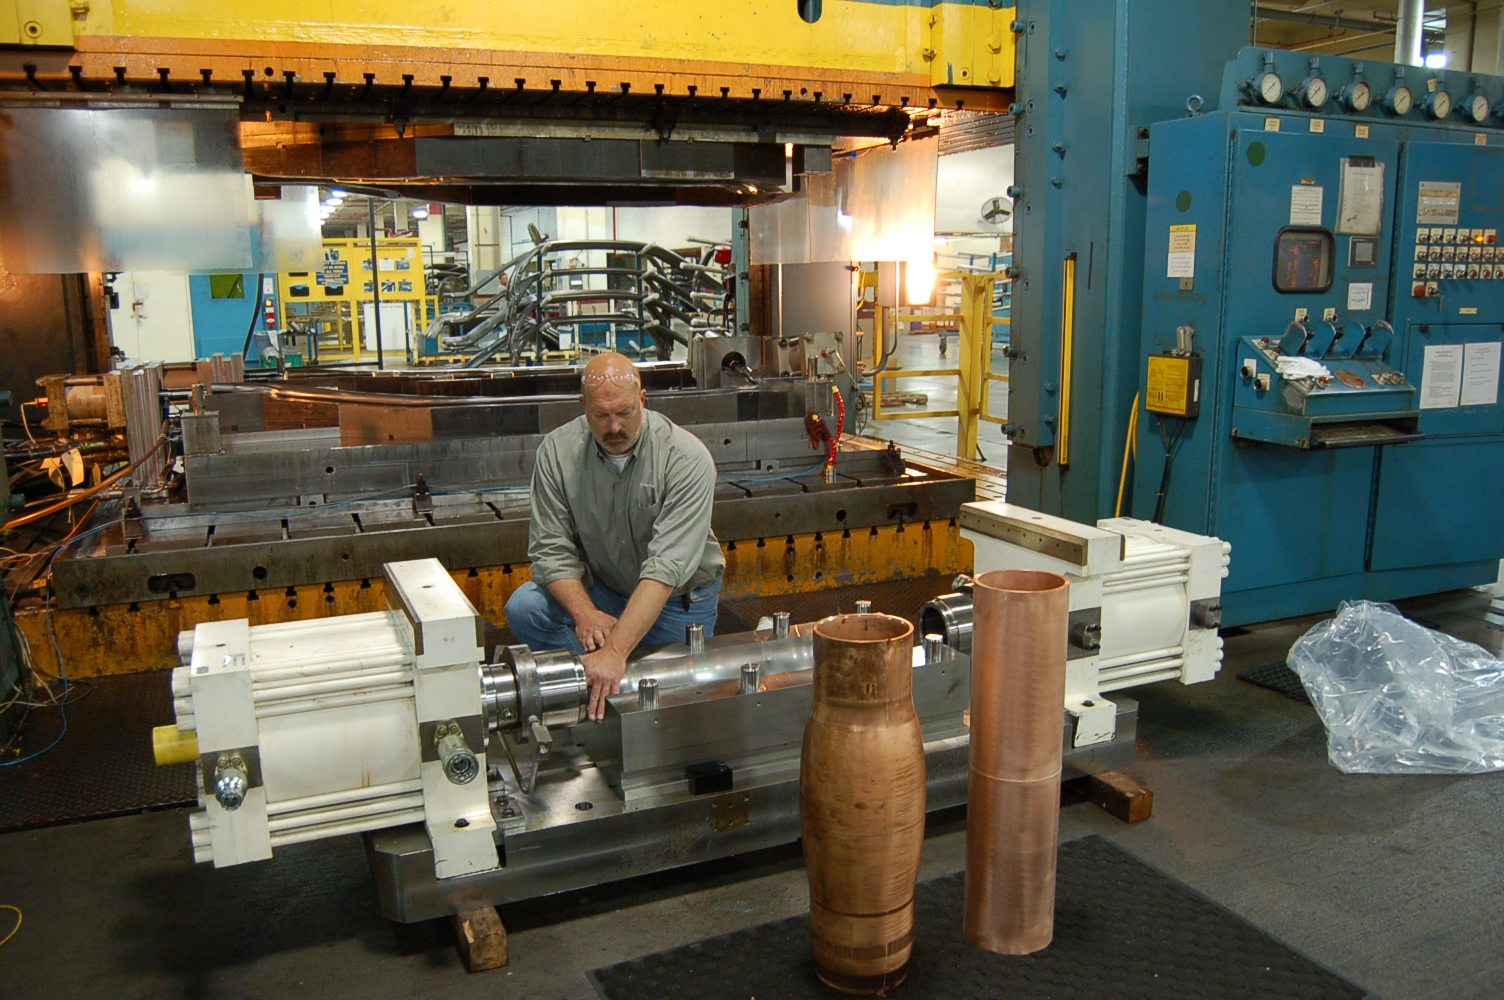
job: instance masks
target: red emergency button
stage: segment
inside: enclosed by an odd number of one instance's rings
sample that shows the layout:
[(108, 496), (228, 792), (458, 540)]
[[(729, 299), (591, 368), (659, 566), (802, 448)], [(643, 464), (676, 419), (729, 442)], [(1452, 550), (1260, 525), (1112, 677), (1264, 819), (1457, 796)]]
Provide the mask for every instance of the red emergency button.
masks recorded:
[(1426, 295), (1426, 286), (1424, 282), (1414, 282), (1412, 289), (1412, 296), (1418, 298), (1424, 298)]

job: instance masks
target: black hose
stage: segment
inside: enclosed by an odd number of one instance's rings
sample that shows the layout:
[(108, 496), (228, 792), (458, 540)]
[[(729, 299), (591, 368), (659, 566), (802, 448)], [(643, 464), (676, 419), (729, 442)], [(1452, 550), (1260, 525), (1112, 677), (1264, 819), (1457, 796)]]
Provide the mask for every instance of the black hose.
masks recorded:
[(266, 273), (260, 273), (257, 279), (255, 289), (255, 294), (251, 296), (253, 303), (252, 313), (241, 351), (242, 358), (246, 357), (250, 348), (254, 334), (257, 318), (261, 311), (262, 307), (261, 291)]
[(1173, 461), (1186, 425), (1185, 420), (1177, 420), (1174, 430), (1166, 432), (1166, 418), (1157, 418), (1156, 424), (1164, 449), (1164, 465), (1157, 493), (1152, 522), (1162, 523), (1170, 485)]

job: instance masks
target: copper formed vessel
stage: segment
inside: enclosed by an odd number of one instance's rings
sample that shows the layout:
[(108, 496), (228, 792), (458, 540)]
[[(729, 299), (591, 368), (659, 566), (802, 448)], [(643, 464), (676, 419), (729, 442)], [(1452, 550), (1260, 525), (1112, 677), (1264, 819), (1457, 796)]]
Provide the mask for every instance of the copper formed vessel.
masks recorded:
[(904, 982), (912, 948), (915, 886), (923, 839), (926, 796), (923, 740), (913, 701), (912, 628), (906, 620), (882, 614), (854, 614), (829, 617), (815, 627), (813, 705), (804, 736), (800, 786), (803, 845), (810, 890), (812, 947), (820, 980), (839, 991), (856, 994), (882, 994)]
[(1048, 946), (1053, 934), (1068, 617), (1068, 580), (1056, 574), (1023, 570), (1005, 570), (985, 573), (974, 580), (975, 612), (970, 720), (970, 754), (964, 930), (968, 940), (986, 950), (1003, 954), (1029, 954)]

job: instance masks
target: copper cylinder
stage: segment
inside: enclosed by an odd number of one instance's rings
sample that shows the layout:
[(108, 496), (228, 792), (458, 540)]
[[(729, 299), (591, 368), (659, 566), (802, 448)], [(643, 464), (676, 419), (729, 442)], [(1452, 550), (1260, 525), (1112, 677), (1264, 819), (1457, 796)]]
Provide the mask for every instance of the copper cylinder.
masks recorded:
[(1004, 569), (976, 577), (970, 717), (970, 749), (964, 923), (966, 939), (988, 951), (1013, 955), (1033, 953), (1049, 945), (1053, 934), (1068, 618), (1068, 580), (1053, 573)]
[(923, 839), (926, 795), (923, 739), (913, 700), (912, 626), (902, 618), (871, 613), (840, 615), (820, 621), (814, 631), (813, 703), (803, 740), (800, 793), (803, 846), (810, 891), (812, 943), (818, 976), (828, 985), (847, 994), (884, 994), (904, 981), (912, 948), (915, 886)]

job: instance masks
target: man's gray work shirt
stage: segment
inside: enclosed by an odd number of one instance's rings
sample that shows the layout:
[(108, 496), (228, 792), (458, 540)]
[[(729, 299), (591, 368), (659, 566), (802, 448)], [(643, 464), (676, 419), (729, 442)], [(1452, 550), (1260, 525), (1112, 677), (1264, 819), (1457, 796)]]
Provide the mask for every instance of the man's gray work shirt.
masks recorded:
[(641, 579), (652, 579), (671, 587), (675, 597), (720, 578), (725, 567), (724, 557), (710, 525), (716, 474), (713, 458), (700, 440), (662, 415), (647, 409), (641, 437), (622, 470), (618, 472), (596, 442), (583, 415), (549, 433), (539, 447), (532, 478), (532, 515), (528, 542), (532, 578), (540, 587), (561, 579), (592, 577), (628, 598)]

